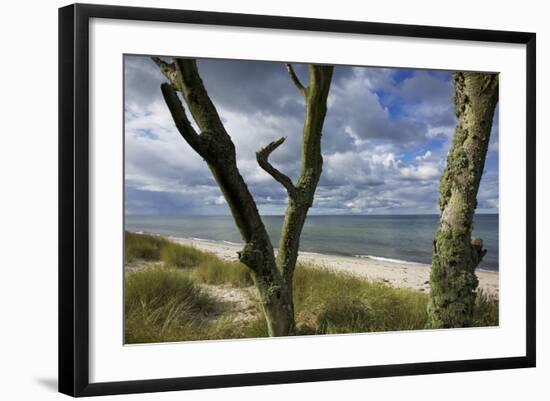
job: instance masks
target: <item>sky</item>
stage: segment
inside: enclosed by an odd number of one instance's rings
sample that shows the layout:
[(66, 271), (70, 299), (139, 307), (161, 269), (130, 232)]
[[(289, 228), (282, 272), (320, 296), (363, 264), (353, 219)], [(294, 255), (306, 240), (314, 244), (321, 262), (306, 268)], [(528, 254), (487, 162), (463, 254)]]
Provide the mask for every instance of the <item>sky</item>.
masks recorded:
[[(453, 109), (451, 72), (444, 71), (365, 67), (335, 66), (322, 137), (323, 171), (309, 215), (366, 214), (439, 214), (437, 205), (439, 181), (451, 142), (456, 120)], [(125, 56), (125, 213), (140, 215), (229, 215), (229, 209), (204, 160), (194, 152), (178, 133), (162, 97), (160, 86), (165, 80), (155, 64), (147, 56)], [(301, 135), (305, 111), (303, 98), (291, 81), (283, 63), (256, 61), (197, 59), (199, 72), (228, 132), (236, 146), (238, 167), (254, 197), (262, 215), (284, 215), (288, 197), (284, 188), (258, 166), (254, 155), (260, 148), (283, 136), (288, 139), (269, 157), (272, 163), (296, 182), (300, 166)], [(478, 213), (498, 213), (498, 109), (497, 105), (485, 167), (478, 195)], [(292, 64), (302, 82), (307, 86), (308, 76), (306, 64)]]

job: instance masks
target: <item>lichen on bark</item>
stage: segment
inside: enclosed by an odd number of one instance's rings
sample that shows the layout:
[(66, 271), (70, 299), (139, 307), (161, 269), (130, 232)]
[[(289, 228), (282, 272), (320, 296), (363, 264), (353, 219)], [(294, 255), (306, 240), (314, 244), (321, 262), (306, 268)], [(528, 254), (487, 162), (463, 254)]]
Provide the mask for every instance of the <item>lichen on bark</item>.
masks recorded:
[(455, 113), (458, 120), (445, 168), (440, 183), (440, 194), (439, 198), (440, 218), (439, 226), (434, 238), (432, 264), (430, 278), (431, 289), (428, 307), (428, 328), (468, 327), (472, 324), (478, 281), (475, 270), (484, 256), (483, 243), (480, 238), (472, 238), (474, 212), (477, 206), (477, 195), (486, 157), (494, 112), (498, 98), (498, 75), (486, 73), (456, 72), (453, 76)]

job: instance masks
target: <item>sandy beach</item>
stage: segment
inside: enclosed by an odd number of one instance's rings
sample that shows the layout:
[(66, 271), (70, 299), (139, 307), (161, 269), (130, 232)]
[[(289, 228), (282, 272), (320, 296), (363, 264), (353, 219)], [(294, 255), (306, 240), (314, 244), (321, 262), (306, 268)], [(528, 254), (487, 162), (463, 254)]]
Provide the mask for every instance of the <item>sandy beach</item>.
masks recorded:
[[(430, 289), (429, 282), (429, 276), (430, 266), (424, 264), (364, 258), (329, 255), (305, 252), (300, 252), (299, 257), (299, 262), (309, 263), (320, 268), (325, 268), (339, 272), (344, 272), (363, 277), (373, 281), (383, 282), (394, 287), (409, 288), (422, 292), (428, 293)], [(212, 253), (225, 260), (237, 261), (237, 253), (242, 247), (238, 245), (195, 239), (167, 237), (171, 241), (185, 245), (192, 246), (200, 250)], [(498, 296), (499, 290), (499, 276), (498, 272), (477, 271), (480, 288), (487, 293)]]

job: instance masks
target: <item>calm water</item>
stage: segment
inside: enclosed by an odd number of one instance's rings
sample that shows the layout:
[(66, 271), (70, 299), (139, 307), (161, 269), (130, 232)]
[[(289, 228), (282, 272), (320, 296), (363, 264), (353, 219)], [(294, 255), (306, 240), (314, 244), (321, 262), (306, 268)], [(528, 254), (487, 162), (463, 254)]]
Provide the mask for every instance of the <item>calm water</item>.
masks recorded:
[[(438, 215), (394, 215), (392, 216), (309, 216), (304, 227), (300, 247), (302, 251), (351, 256), (392, 259), (430, 264), (433, 238), (438, 222)], [(161, 234), (187, 238), (195, 238), (236, 243), (241, 243), (241, 239), (232, 218), (228, 216), (145, 216), (127, 215), (125, 224), (126, 230)], [(481, 264), (482, 269), (498, 271), (498, 215), (476, 215), (474, 221), (474, 235), (482, 238), (487, 252)], [(264, 216), (263, 218), (274, 245), (277, 246), (280, 230), (283, 220), (283, 216)]]

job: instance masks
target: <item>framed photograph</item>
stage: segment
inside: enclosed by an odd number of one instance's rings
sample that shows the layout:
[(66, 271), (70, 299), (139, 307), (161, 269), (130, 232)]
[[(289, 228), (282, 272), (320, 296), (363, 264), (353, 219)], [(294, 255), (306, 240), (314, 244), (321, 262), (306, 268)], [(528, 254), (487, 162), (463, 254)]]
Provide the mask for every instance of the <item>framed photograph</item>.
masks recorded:
[(76, 4), (59, 9), (59, 391), (74, 396), (84, 396), (534, 367), (535, 363), (535, 33), (161, 9)]

